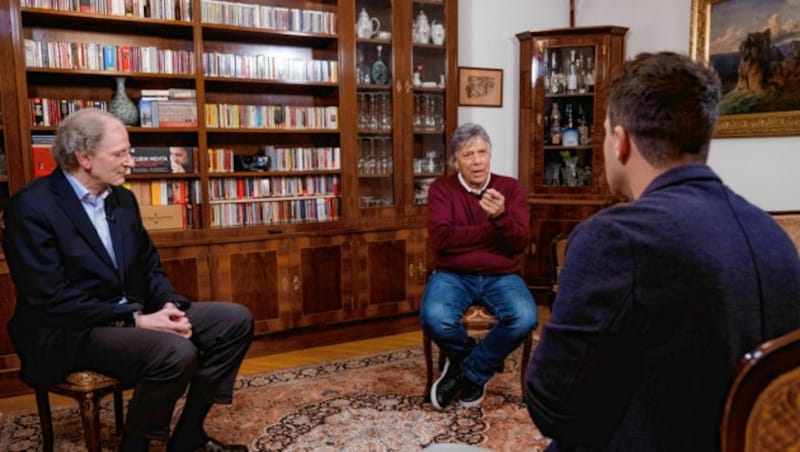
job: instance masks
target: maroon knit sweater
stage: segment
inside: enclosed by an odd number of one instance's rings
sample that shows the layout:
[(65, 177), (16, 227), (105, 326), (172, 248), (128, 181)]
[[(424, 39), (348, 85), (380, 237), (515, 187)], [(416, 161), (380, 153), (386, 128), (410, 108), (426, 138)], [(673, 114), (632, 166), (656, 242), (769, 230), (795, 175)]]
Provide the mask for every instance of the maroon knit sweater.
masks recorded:
[(428, 227), (431, 244), (436, 253), (435, 268), (439, 270), (488, 275), (498, 275), (518, 272), (520, 267), (517, 257), (528, 244), (529, 228), (529, 217), (524, 190), (519, 182), (515, 179), (493, 173), (488, 187), (496, 190), (505, 196), (505, 213), (491, 220), (478, 204), (479, 196), (467, 191), (460, 183), (456, 175), (438, 178), (430, 185), (428, 200)]

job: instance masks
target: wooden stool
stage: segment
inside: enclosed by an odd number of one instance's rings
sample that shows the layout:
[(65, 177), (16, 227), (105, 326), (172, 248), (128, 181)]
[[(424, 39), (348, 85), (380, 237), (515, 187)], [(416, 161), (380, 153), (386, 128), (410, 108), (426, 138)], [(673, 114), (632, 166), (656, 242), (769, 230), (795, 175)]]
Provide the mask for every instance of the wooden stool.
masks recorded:
[(123, 432), (123, 409), (122, 390), (118, 380), (99, 373), (88, 371), (80, 371), (69, 374), (63, 381), (48, 388), (36, 388), (35, 393), (43, 439), (43, 452), (52, 452), (54, 447), (54, 439), (48, 391), (70, 397), (78, 401), (84, 432), (86, 446), (89, 452), (101, 452), (100, 436), (99, 403), (102, 398), (110, 393), (114, 395), (115, 424), (118, 433)]
[[(482, 306), (473, 303), (467, 310), (461, 318), (462, 323), (470, 336), (481, 336), (486, 334), (497, 322), (496, 317), (491, 314), (489, 310)], [(426, 385), (424, 397), (426, 401), (430, 401), (430, 393), (433, 383), (433, 369), (432, 340), (423, 330), (423, 346), (426, 364)], [(532, 347), (532, 334), (528, 334), (523, 343), (523, 346), (520, 371), (520, 381), (522, 390), (524, 391), (525, 383), (525, 374), (529, 360)], [(439, 355), (438, 366), (440, 371), (443, 369), (445, 361), (445, 354), (440, 351)]]

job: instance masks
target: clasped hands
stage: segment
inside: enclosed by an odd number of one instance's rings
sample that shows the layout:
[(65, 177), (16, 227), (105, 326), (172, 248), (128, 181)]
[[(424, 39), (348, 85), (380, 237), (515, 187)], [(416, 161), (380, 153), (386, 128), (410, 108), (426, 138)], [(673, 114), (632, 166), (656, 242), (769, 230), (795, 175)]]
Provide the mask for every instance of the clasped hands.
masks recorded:
[(479, 201), (480, 207), (488, 214), (490, 218), (495, 218), (504, 213), (505, 207), (505, 197), (499, 192), (492, 188), (488, 188), (483, 193)]
[(192, 326), (185, 312), (178, 309), (172, 302), (167, 302), (160, 310), (153, 313), (139, 315), (136, 319), (136, 328), (150, 329), (175, 333), (187, 339), (191, 337), (192, 333)]

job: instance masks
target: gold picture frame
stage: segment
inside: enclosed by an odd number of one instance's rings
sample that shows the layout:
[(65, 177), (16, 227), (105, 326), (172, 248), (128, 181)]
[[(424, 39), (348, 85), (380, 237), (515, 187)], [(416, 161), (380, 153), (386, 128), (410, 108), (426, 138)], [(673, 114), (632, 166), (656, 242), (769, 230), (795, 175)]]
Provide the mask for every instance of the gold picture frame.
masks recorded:
[(458, 98), (460, 106), (502, 107), (503, 91), (503, 69), (464, 67), (459, 67), (459, 81)]
[[(727, 8), (736, 8), (733, 12), (729, 11), (722, 17), (732, 25), (736, 24), (737, 15), (743, 20), (748, 19), (751, 24), (754, 13), (752, 0), (692, 0), (690, 46), (690, 55), (696, 60), (706, 62), (716, 68), (723, 80), (723, 101), (721, 105), (721, 113), (715, 133), (715, 137), (760, 137), (800, 135), (800, 108), (780, 109), (760, 112), (738, 111), (731, 113), (725, 113), (727, 106), (734, 105), (729, 110), (744, 109), (745, 102), (730, 102), (735, 94), (740, 100), (744, 95), (752, 96), (748, 93), (743, 95), (738, 85), (742, 82), (747, 87), (747, 72), (740, 68), (738, 62), (734, 69), (730, 63), (733, 52), (712, 54), (712, 36), (718, 37), (717, 29), (712, 30), (712, 5), (724, 3), (730, 3)], [(732, 32), (741, 34), (745, 38), (738, 43), (741, 47), (752, 41), (751, 35), (771, 36), (763, 28), (748, 30), (735, 27), (720, 27), (719, 32), (728, 32), (726, 36), (730, 37)], [(724, 68), (729, 75), (732, 71), (737, 71), (736, 92), (730, 89), (730, 77), (725, 77)], [(763, 17), (779, 17), (780, 11), (765, 11), (759, 4), (758, 16)], [(787, 22), (800, 20), (800, 7), (797, 16), (782, 19)], [(773, 106), (787, 103), (777, 102), (772, 100)], [(779, 98), (780, 94), (772, 94), (771, 99)], [(793, 103), (796, 97), (792, 96), (789, 103)], [(734, 54), (739, 56), (739, 47)], [(741, 73), (746, 74), (742, 79)], [(800, 92), (799, 86), (796, 92)]]

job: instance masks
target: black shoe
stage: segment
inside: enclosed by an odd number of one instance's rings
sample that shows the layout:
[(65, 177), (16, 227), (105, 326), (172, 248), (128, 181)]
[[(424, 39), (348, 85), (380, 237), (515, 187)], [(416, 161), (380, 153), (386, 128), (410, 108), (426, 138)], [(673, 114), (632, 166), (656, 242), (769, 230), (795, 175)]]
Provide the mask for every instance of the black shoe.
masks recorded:
[(463, 376), (461, 372), (459, 363), (452, 363), (449, 358), (446, 358), (444, 368), (440, 376), (432, 386), (430, 394), (431, 403), (437, 410), (441, 410), (453, 401), (458, 394)]
[(230, 445), (224, 444), (212, 438), (209, 438), (208, 442), (204, 445), (196, 450), (196, 452), (247, 452), (248, 448), (243, 445)]
[(472, 382), (469, 378), (463, 377), (461, 385), (462, 389), (460, 394), (459, 401), (460, 405), (464, 407), (475, 407), (480, 405), (485, 396), (485, 384), (479, 384)]

